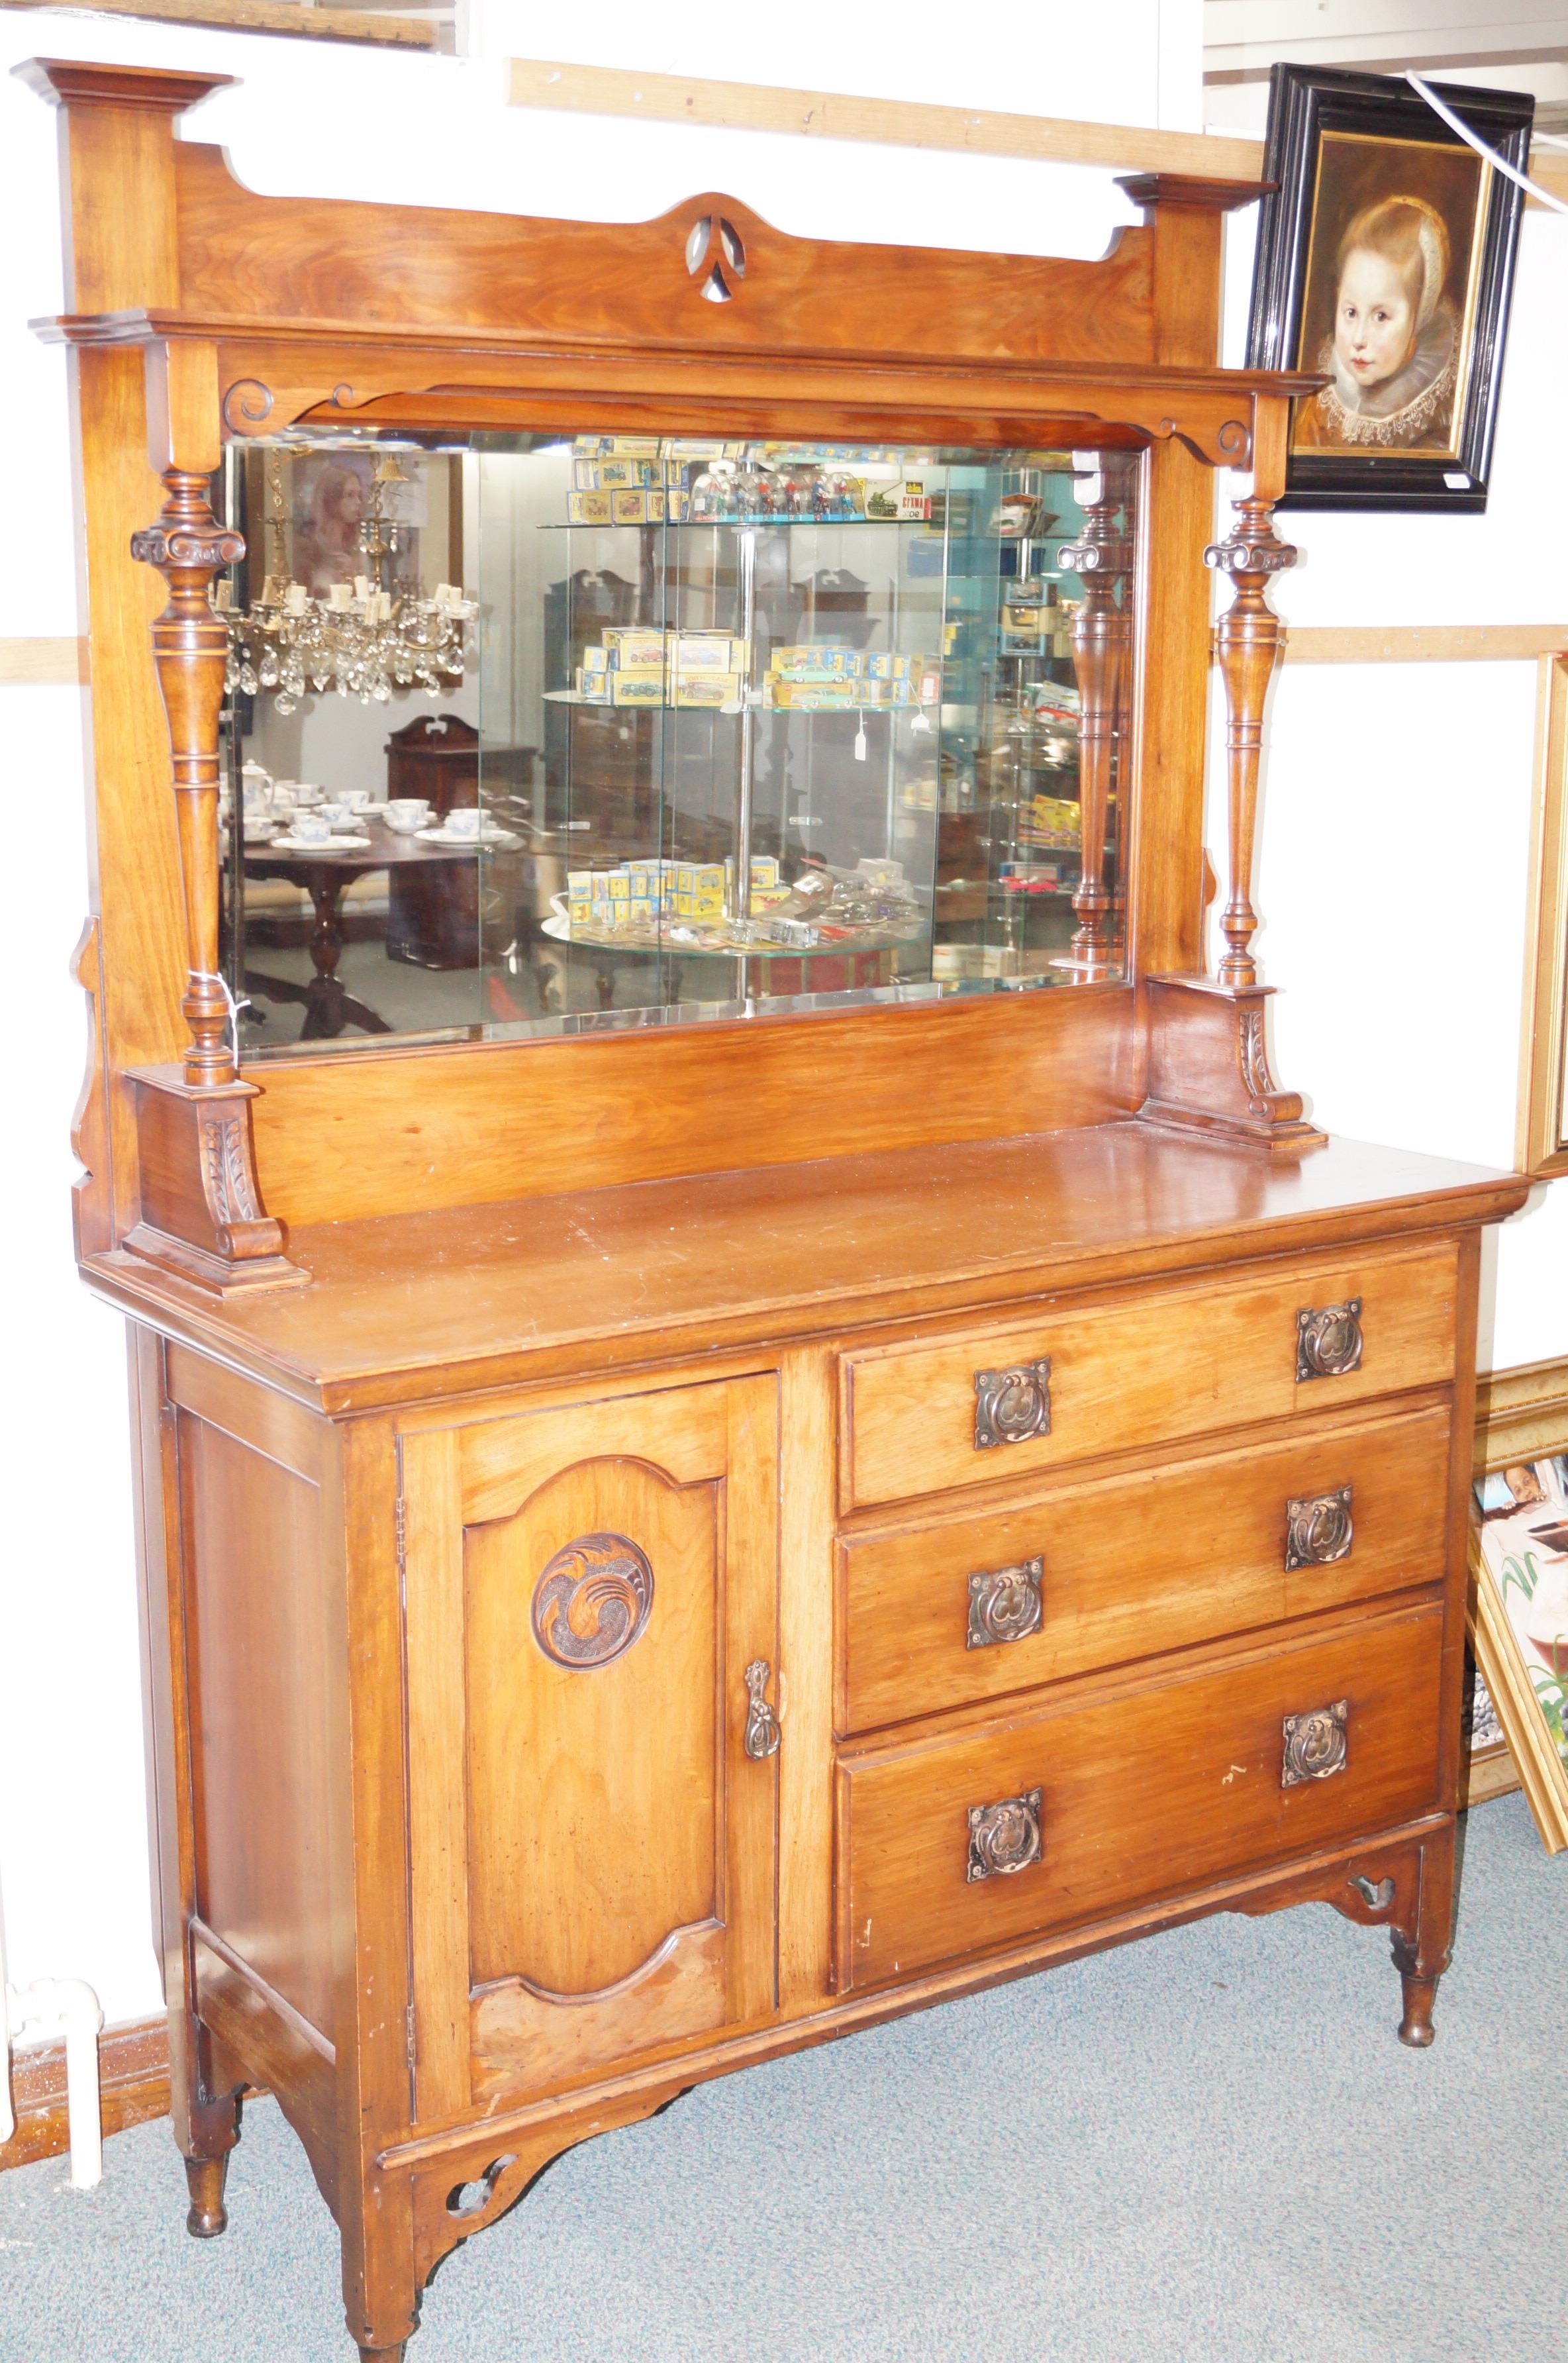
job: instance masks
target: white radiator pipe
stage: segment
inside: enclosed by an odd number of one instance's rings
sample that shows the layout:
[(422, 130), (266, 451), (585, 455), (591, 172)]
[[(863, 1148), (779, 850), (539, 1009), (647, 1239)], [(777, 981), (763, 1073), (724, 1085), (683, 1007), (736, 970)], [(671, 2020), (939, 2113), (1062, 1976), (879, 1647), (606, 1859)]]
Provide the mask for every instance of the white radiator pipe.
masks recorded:
[(11, 2139), (16, 2128), (11, 2089), (11, 2044), (22, 2028), (46, 2039), (63, 2036), (66, 2057), (67, 2097), (71, 2153), (70, 2186), (80, 2191), (93, 2189), (102, 2180), (102, 2143), (97, 2038), (103, 2025), (103, 2013), (94, 1991), (83, 1980), (42, 1979), (18, 1989), (6, 1981), (3, 1934), (0, 1929), (0, 2145)]

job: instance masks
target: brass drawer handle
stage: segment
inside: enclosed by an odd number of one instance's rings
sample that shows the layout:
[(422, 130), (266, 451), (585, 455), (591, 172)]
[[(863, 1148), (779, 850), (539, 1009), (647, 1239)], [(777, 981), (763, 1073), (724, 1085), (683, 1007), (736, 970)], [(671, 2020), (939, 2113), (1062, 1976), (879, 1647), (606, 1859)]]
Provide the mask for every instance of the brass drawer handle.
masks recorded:
[(974, 1443), (976, 1450), (1021, 1442), (1051, 1432), (1050, 1359), (1045, 1358), (999, 1370), (979, 1370), (974, 1374), (976, 1403)]
[(1281, 1788), (1297, 1785), (1307, 1781), (1326, 1779), (1344, 1770), (1348, 1762), (1348, 1700), (1343, 1699), (1315, 1711), (1283, 1718), (1284, 1755), (1281, 1774)]
[(1026, 1793), (967, 1809), (968, 1843), (966, 1880), (969, 1884), (999, 1876), (1010, 1877), (1037, 1862), (1042, 1853), (1041, 1821), (1042, 1790), (1038, 1787)]
[(1018, 1642), (1039, 1630), (1043, 1620), (1043, 1559), (1034, 1557), (1020, 1564), (970, 1574), (966, 1647), (971, 1648)]
[(767, 1661), (756, 1659), (747, 1665), (744, 1675), (748, 1701), (743, 1744), (745, 1753), (751, 1760), (763, 1760), (778, 1751), (781, 1736), (780, 1724), (764, 1696), (771, 1670)]
[(1286, 1541), (1284, 1564), (1286, 1572), (1308, 1566), (1331, 1564), (1349, 1556), (1353, 1543), (1353, 1489), (1350, 1485), (1316, 1496), (1286, 1501)]
[(1364, 1341), (1360, 1317), (1363, 1301), (1359, 1297), (1321, 1308), (1301, 1308), (1297, 1314), (1297, 1381), (1344, 1375), (1361, 1367)]

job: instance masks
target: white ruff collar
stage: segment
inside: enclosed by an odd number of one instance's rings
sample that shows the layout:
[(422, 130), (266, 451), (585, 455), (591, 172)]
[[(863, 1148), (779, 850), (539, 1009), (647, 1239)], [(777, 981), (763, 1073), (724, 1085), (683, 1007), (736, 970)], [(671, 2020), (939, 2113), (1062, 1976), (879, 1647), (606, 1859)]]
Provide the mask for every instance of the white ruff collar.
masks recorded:
[(1319, 368), (1332, 372), (1331, 383), (1316, 396), (1324, 428), (1335, 442), (1395, 447), (1414, 442), (1435, 425), (1445, 406), (1452, 404), (1456, 376), (1455, 327), (1451, 311), (1442, 304), (1422, 332), (1411, 357), (1393, 377), (1363, 391), (1339, 363), (1331, 338), (1326, 338), (1319, 356)]

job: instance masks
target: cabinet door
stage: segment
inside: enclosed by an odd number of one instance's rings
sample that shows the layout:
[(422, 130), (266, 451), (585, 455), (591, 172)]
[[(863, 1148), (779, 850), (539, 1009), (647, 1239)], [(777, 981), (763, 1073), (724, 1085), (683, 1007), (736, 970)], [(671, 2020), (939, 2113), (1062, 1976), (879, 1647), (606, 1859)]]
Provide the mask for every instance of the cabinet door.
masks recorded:
[(585, 2080), (627, 2058), (765, 2014), (775, 2005), (776, 1756), (746, 1752), (775, 1736), (751, 1712), (758, 1660), (777, 1706), (777, 1385), (770, 1375), (594, 1403), (404, 1438), (403, 1465), (417, 2117), (427, 2122), (512, 2091), (548, 2091)]

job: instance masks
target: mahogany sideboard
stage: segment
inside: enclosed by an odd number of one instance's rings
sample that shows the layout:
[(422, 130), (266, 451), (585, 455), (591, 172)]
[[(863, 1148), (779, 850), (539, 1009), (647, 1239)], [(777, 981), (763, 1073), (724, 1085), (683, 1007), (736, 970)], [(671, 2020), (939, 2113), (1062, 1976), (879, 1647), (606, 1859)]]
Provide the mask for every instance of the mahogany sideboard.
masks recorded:
[[(1523, 1204), (1523, 1181), (1322, 1137), (1271, 1074), (1250, 895), (1260, 725), (1281, 634), (1267, 602), (1289, 404), (1313, 382), (1215, 368), (1220, 218), (1253, 190), (1156, 175), (1129, 184), (1145, 217), (1095, 264), (794, 241), (719, 195), (646, 225), (598, 225), (253, 196), (173, 125), (222, 78), (53, 62), (29, 72), (61, 110), (72, 294), (63, 318), (80, 423), (93, 668), (96, 898), (77, 965), (94, 1017), (76, 1213), (83, 1272), (130, 1323), (159, 1921), (192, 2231), (217, 2234), (243, 2089), (276, 2094), (341, 2228), (348, 2326), (364, 2357), (400, 2355), (431, 2269), (571, 2143), (649, 2114), (696, 2081), (1199, 1914), (1325, 1902), (1393, 1940), (1407, 2043), (1427, 2044), (1452, 1919), (1480, 1231)], [(323, 1046), (241, 1061), (217, 958), (217, 793), (225, 627), (208, 595), (241, 538), (209, 505), (225, 441), (303, 425), (429, 434), (591, 417), (628, 431), (1092, 449), (1138, 474), (1145, 528), (1134, 560), (1101, 483), (1077, 560), (1082, 857), (1072, 949), (1048, 989), (742, 1011), (701, 1024)], [(1202, 822), (1208, 554), (1233, 588), (1218, 636), (1231, 716), (1224, 958), (1205, 971)], [(1214, 469), (1250, 471), (1235, 528), (1210, 542)]]

